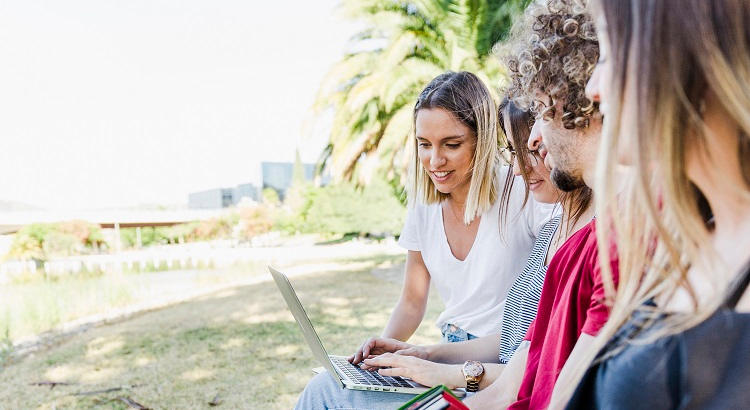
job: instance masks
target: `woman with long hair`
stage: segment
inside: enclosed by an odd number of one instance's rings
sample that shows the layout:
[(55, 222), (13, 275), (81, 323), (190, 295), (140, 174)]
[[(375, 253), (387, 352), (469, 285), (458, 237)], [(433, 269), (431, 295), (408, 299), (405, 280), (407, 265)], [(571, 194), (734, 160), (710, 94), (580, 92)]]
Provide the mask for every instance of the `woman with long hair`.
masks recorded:
[(612, 312), (588, 358), (568, 374), (559, 378), (568, 388), (554, 394), (552, 408), (745, 408), (750, 402), (750, 237), (750, 24), (750, 2), (743, 0), (597, 0), (594, 5), (601, 50), (600, 61), (588, 85), (588, 96), (599, 103), (605, 119), (605, 132), (599, 159), (596, 206), (603, 228), (598, 232), (602, 258), (612, 251), (610, 244), (615, 240), (620, 262), (618, 288), (608, 285)]
[[(474, 361), (487, 363), (479, 377), (478, 389), (495, 380), (505, 366), (498, 364), (499, 349), (506, 356), (512, 355), (524, 331), (501, 333), (503, 313), (508, 304), (527, 313), (536, 308), (534, 285), (538, 280), (538, 266), (527, 272), (524, 264), (533, 247), (549, 247), (549, 238), (539, 241), (540, 226), (554, 234), (554, 228), (545, 223), (552, 217), (553, 205), (558, 200), (559, 192), (549, 180), (549, 173), (539, 159), (523, 175), (534, 175), (535, 187), (533, 195), (539, 202), (529, 197), (529, 184), (513, 184), (513, 170), (500, 165), (497, 107), (488, 90), (476, 76), (467, 72), (449, 72), (437, 77), (424, 88), (415, 106), (415, 156), (411, 171), (414, 178), (411, 191), (409, 215), (399, 243), (409, 250), (403, 292), (382, 337), (368, 339), (349, 360), (367, 370), (379, 370), (382, 375), (405, 376), (425, 385), (445, 384), (455, 388), (467, 386), (468, 379), (461, 362)], [(327, 374), (319, 374), (307, 385), (297, 404), (297, 408), (345, 407), (362, 408), (391, 408), (408, 400), (410, 396), (406, 394), (344, 390)], [(443, 298), (446, 308), (437, 321), (447, 342), (429, 346), (416, 346), (404, 342), (421, 322), (431, 280)], [(516, 135), (525, 140), (529, 136), (530, 113), (517, 110), (508, 115)], [(529, 292), (508, 295), (512, 285)], [(516, 286), (519, 275), (532, 281)]]
[[(446, 306), (437, 321), (445, 342), (457, 342), (496, 333), (508, 290), (521, 270), (541, 225), (550, 215), (551, 208), (530, 201), (525, 205), (522, 189), (511, 190), (505, 204), (510, 219), (502, 223), (499, 218), (501, 189), (512, 175), (503, 175), (498, 144), (497, 107), (489, 90), (477, 76), (468, 72), (447, 72), (433, 79), (420, 94), (414, 108), (413, 158), (410, 171), (412, 180), (409, 189), (409, 211), (399, 242), (408, 252), (402, 293), (381, 336), (406, 341), (418, 327), (424, 316), (430, 285), (434, 285)], [(370, 341), (366, 341), (352, 357), (356, 363), (363, 358), (361, 354)]]

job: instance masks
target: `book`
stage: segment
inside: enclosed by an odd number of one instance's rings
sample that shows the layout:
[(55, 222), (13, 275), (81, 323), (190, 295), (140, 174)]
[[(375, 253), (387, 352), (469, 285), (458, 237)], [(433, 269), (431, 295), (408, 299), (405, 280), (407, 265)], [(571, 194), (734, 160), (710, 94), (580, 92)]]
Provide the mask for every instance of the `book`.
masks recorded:
[(399, 410), (469, 410), (467, 406), (462, 403), (445, 385), (438, 385), (419, 395), (414, 398), (400, 407)]

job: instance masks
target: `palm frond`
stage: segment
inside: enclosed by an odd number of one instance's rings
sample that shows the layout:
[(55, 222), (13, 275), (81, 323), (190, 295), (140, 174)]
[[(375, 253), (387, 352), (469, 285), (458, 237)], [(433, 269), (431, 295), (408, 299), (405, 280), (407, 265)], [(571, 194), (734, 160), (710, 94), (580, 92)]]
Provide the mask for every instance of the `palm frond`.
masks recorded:
[[(340, 12), (349, 18), (360, 20), (366, 27), (350, 39), (351, 54), (332, 67), (321, 83), (314, 106), (318, 110), (332, 108), (335, 112), (328, 145), (321, 155), (321, 166), (328, 168), (336, 179), (350, 179), (366, 184), (374, 173), (380, 173), (391, 181), (402, 181), (407, 160), (405, 150), (412, 126), (413, 104), (420, 90), (434, 77), (447, 70), (467, 70), (475, 73), (487, 84), (494, 94), (505, 78), (505, 72), (495, 57), (490, 55), (493, 45), (507, 34), (513, 17), (522, 11), (531, 0), (348, 0), (341, 3)], [(377, 40), (377, 47), (365, 46)]]

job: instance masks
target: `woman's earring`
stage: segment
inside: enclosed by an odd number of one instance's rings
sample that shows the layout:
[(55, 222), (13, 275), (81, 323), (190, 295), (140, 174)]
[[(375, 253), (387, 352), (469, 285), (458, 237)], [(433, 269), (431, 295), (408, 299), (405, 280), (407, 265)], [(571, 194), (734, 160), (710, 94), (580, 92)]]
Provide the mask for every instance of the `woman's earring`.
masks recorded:
[(699, 114), (704, 115), (706, 111), (706, 106), (705, 99), (703, 98), (699, 101), (698, 108)]

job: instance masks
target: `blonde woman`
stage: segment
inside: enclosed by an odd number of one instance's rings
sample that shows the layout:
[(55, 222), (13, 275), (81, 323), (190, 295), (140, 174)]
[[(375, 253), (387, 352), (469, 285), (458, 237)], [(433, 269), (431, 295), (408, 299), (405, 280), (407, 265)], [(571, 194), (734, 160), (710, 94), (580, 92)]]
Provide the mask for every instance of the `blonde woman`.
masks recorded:
[[(399, 243), (409, 250), (403, 292), (382, 337), (367, 340), (349, 360), (371, 371), (386, 365), (392, 369), (380, 369), (381, 374), (402, 375), (426, 385), (446, 384), (461, 388), (467, 384), (461, 363), (468, 359), (490, 362), (484, 383), (490, 382), (500, 374), (503, 366), (497, 363), (503, 314), (509, 289), (523, 269), (540, 228), (552, 215), (553, 205), (540, 205), (527, 196), (528, 183), (506, 184), (506, 178), (514, 178), (512, 172), (499, 165), (497, 108), (488, 90), (476, 76), (467, 72), (448, 72), (434, 79), (420, 94), (415, 107), (415, 138), (414, 179), (410, 210)], [(321, 373), (308, 383), (295, 408), (396, 408), (413, 397), (407, 394), (341, 389), (328, 374)], [(405, 343), (422, 320), (431, 281), (441, 294), (446, 308), (438, 320), (446, 341), (463, 343), (417, 346)], [(539, 179), (535, 182), (540, 191), (547, 191), (548, 202), (554, 202), (556, 190)], [(506, 352), (509, 356), (516, 346), (510, 341)], [(374, 356), (399, 351), (400, 355)], [(394, 360), (399, 362), (382, 363), (377, 360)], [(527, 296), (518, 294), (516, 301)]]
[[(588, 86), (588, 96), (599, 101), (605, 116), (605, 141), (601, 155), (597, 202), (601, 218), (612, 222), (612, 229), (603, 232), (600, 239), (615, 237), (621, 262), (617, 292), (609, 291), (614, 302), (609, 322), (601, 332), (587, 362), (560, 378), (567, 387), (553, 396), (553, 407), (622, 409), (629, 408), (747, 408), (750, 403), (750, 218), (750, 30), (750, 2), (743, 0), (600, 0), (595, 3), (601, 49), (600, 62)], [(629, 180), (624, 192), (614, 192), (617, 162), (628, 164)]]
[[(532, 200), (524, 207), (524, 191), (519, 184), (512, 190), (507, 207), (509, 218), (506, 224), (501, 224), (499, 218), (499, 193), (508, 178), (514, 178), (502, 170), (499, 161), (497, 109), (489, 91), (479, 78), (468, 72), (448, 72), (433, 79), (419, 95), (414, 110), (415, 131), (412, 187), (410, 191), (410, 210), (398, 244), (408, 250), (403, 290), (381, 337), (407, 341), (423, 319), (431, 282), (436, 287), (446, 307), (437, 320), (445, 342), (459, 342), (500, 332), (499, 321), (509, 288), (522, 269), (540, 226), (550, 215), (551, 207), (539, 205)], [(351, 358), (355, 363), (366, 357), (374, 338), (365, 342)]]

